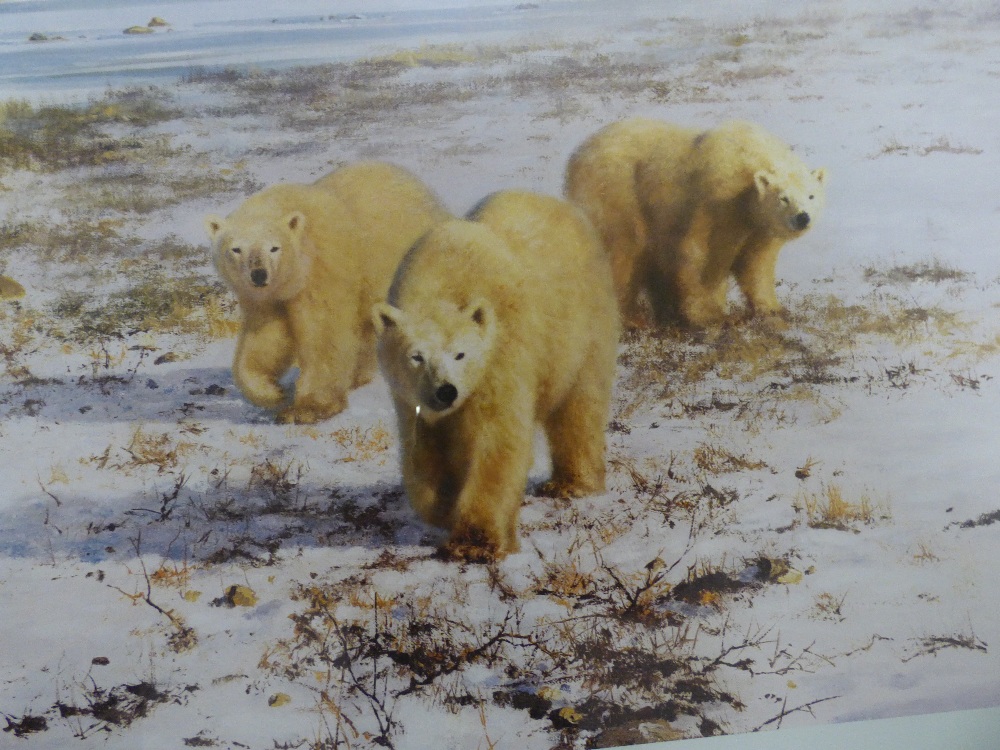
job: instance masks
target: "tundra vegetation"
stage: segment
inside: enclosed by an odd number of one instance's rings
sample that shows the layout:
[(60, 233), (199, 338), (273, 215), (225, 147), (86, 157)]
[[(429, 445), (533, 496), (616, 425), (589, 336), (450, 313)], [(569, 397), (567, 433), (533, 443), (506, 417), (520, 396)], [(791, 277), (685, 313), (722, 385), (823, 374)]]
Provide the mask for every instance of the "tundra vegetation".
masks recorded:
[[(276, 425), (240, 399), (227, 370), (239, 311), (214, 272), (200, 234), (201, 216), (237, 202), (277, 178), (301, 180), (357, 158), (401, 158), (461, 212), (498, 183), (471, 197), (454, 185), (486, 173), (524, 187), (556, 192), (567, 149), (561, 131), (584, 135), (613, 113), (677, 111), (703, 117), (778, 99), (830, 113), (808, 78), (841, 26), (867, 28), (867, 41), (900, 33), (925, 44), (926, 19), (810, 16), (733, 28), (688, 20), (653, 21), (629, 29), (630, 48), (598, 39), (567, 43), (423, 45), (346, 63), (283, 69), (193, 69), (173, 87), (130, 87), (78, 104), (0, 102), (0, 271), (26, 286), (24, 298), (0, 303), (0, 441), (17, 507), (3, 505), (0, 583), (20, 625), (31, 621), (29, 602), (62, 596), (82, 605), (59, 655), (14, 657), (0, 688), (6, 735), (24, 738), (103, 738), (127, 748), (146, 732), (165, 732), (190, 747), (413, 748), (427, 723), (470, 747), (584, 748), (773, 728), (801, 720), (823, 720), (847, 695), (833, 686), (859, 664), (879, 664), (894, 673), (952, 654), (991, 659), (975, 615), (915, 617), (953, 595), (937, 578), (916, 586), (911, 600), (873, 602), (861, 580), (836, 573), (852, 555), (891, 581), (895, 571), (938, 571), (970, 537), (999, 529), (992, 507), (915, 528), (907, 510), (910, 488), (881, 482), (837, 429), (866, 409), (965, 403), (990, 388), (1000, 355), (995, 309), (998, 283), (930, 252), (893, 256), (872, 250), (867, 266), (830, 265), (821, 278), (784, 280), (777, 289), (788, 314), (781, 320), (741, 320), (707, 333), (644, 329), (628, 333), (620, 348), (609, 439), (609, 492), (574, 501), (535, 496), (542, 469), (533, 471), (522, 516), (522, 554), (486, 566), (445, 562), (434, 553), (442, 537), (416, 520), (401, 491), (395, 426), (383, 384), (368, 386), (335, 420), (308, 426)], [(888, 160), (978, 160), (983, 151), (946, 132), (906, 139), (874, 135), (859, 159), (876, 166)], [(850, 84), (870, 98), (875, 85), (860, 75)], [(819, 252), (825, 226), (798, 253)], [(73, 642), (77, 628), (95, 632), (92, 641)]]

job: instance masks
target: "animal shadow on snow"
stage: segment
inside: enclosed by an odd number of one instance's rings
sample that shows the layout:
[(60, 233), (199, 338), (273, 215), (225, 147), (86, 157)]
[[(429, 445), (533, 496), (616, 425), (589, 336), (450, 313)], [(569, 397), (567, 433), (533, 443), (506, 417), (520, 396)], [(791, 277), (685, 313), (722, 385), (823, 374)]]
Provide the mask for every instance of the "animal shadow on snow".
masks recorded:
[(163, 422), (204, 419), (232, 423), (266, 423), (274, 421), (272, 415), (249, 404), (234, 385), (231, 372), (228, 368), (175, 368), (151, 373), (141, 371), (91, 376), (69, 376), (64, 379), (35, 379), (16, 384), (0, 395), (0, 418), (32, 417), (47, 422), (58, 423)]
[(81, 493), (65, 485), (47, 487), (38, 497), (0, 512), (0, 555), (35, 558), (41, 564), (74, 559), (96, 564), (108, 561), (126, 562), (139, 554), (158, 556), (168, 560), (217, 564), (232, 562), (253, 567), (271, 566), (305, 548), (359, 547), (377, 551), (391, 545), (426, 545), (429, 557), (440, 540), (436, 531), (424, 526), (410, 510), (401, 487), (385, 483), (366, 486), (316, 486), (293, 475), (273, 475), (230, 486), (224, 475), (213, 471), (207, 487), (188, 488), (186, 475), (178, 473), (147, 484), (143, 491), (110, 498), (108, 492)]

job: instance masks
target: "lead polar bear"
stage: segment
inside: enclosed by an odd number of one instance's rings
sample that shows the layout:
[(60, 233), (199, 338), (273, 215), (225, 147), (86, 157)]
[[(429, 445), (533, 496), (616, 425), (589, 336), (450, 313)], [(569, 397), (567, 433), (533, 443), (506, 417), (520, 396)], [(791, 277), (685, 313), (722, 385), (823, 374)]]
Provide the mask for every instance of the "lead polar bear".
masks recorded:
[[(265, 409), (278, 409), (279, 422), (312, 423), (331, 417), (346, 408), (348, 391), (370, 381), (376, 368), (374, 332), (369, 313), (373, 303), (384, 299), (399, 260), (417, 238), (448, 214), (431, 192), (414, 176), (399, 167), (379, 162), (360, 162), (335, 171), (311, 184), (278, 184), (255, 194), (224, 219), (210, 215), (205, 221), (216, 267), (239, 300), (242, 318), (233, 365), (234, 382), (249, 401)], [(296, 363), (300, 370), (291, 403), (278, 380)]]
[(697, 328), (721, 323), (725, 316), (729, 277), (734, 276), (753, 314), (772, 314), (782, 311), (775, 292), (775, 267), (781, 246), (807, 231), (824, 206), (825, 169), (809, 170), (788, 146), (759, 126), (738, 120), (704, 132), (655, 120), (638, 118), (611, 124), (584, 141), (571, 157), (566, 172), (565, 195), (584, 209), (594, 223), (611, 258), (615, 286), (624, 319), (632, 326), (641, 323), (640, 297), (645, 292), (658, 325), (679, 321)]
[(452, 220), (433, 229), (404, 258), (385, 302), (371, 311), (378, 334), (378, 361), (391, 389), (399, 424), (404, 488), (412, 504), (425, 521), (452, 531), (444, 552), (456, 558), (479, 561), (516, 551), (519, 512), (533, 458), (534, 424), (541, 422), (550, 446), (553, 473), (540, 494), (578, 497), (605, 489), (605, 437), (619, 334), (619, 320), (607, 260), (588, 221), (579, 210), (560, 199), (511, 190), (489, 197), (464, 220)]

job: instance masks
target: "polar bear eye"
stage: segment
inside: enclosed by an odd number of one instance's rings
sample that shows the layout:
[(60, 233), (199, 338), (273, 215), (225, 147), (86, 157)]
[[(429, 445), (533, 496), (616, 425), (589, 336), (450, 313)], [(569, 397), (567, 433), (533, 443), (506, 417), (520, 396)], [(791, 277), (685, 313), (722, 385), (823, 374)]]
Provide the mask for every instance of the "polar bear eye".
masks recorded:
[(460, 360), (464, 359), (465, 355), (464, 351), (459, 353), (455, 355), (455, 360)]
[(782, 196), (781, 199), (782, 203), (786, 205), (790, 205), (790, 199), (786, 196)]
[(230, 249), (232, 253), (237, 255), (241, 254), (242, 251), (240, 247), (234, 247)]
[(809, 200), (814, 200), (814, 195), (810, 195), (808, 196)]
[(270, 252), (272, 253), (276, 253), (280, 251), (280, 247), (276, 246), (274, 246), (270, 248)]
[(411, 359), (414, 363), (419, 364), (423, 364), (424, 360), (423, 356), (419, 353), (415, 353), (411, 355)]

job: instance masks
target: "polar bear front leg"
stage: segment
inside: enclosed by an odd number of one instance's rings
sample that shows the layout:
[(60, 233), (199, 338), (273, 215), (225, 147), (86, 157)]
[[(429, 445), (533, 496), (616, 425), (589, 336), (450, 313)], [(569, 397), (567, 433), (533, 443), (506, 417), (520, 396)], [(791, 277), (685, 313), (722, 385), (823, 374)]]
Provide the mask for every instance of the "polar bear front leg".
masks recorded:
[(286, 401), (286, 395), (278, 380), (291, 366), (293, 358), (292, 337), (285, 318), (271, 311), (249, 310), (244, 312), (243, 326), (239, 335), (233, 365), (234, 382), (246, 398), (255, 405), (267, 409), (276, 409)]
[(347, 405), (347, 395), (352, 383), (358, 355), (359, 337), (356, 317), (343, 310), (335, 313), (321, 306), (290, 304), (290, 319), (300, 373), (296, 382), (293, 403), (278, 414), (278, 421), (283, 423), (312, 424), (329, 418), (343, 411)]
[(425, 522), (444, 529), (450, 528), (458, 489), (447, 455), (447, 435), (437, 427), (428, 425), (417, 417), (413, 407), (398, 400), (396, 404), (402, 460), (402, 476), (404, 488), (410, 504), (421, 518)]
[(483, 562), (502, 557), (519, 550), (517, 534), (519, 515), (532, 458), (533, 423), (529, 420), (499, 418), (489, 423), (481, 423), (478, 430), (462, 430), (462, 439), (470, 439), (465, 443), (468, 459), (465, 480), (456, 498), (452, 524), (452, 532), (444, 550), (449, 557), (475, 562)]
[(778, 255), (784, 244), (784, 240), (769, 238), (756, 238), (752, 237), (746, 244), (734, 263), (733, 270), (737, 283), (749, 306), (751, 315), (773, 315), (781, 313), (783, 309), (776, 295), (776, 267)]

